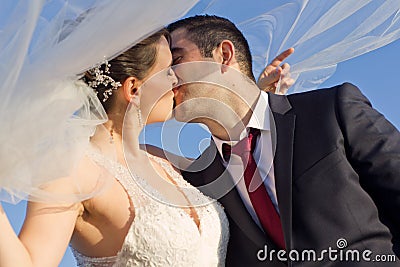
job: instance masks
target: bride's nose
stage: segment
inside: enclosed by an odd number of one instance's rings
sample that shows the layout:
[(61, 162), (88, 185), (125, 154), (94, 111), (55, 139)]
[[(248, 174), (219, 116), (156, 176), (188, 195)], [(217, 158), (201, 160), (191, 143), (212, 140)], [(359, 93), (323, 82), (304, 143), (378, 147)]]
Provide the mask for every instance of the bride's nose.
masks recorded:
[(168, 74), (171, 78), (172, 85), (175, 86), (178, 84), (178, 79), (176, 75), (175, 74), (175, 73), (172, 68), (169, 68), (168, 73)]

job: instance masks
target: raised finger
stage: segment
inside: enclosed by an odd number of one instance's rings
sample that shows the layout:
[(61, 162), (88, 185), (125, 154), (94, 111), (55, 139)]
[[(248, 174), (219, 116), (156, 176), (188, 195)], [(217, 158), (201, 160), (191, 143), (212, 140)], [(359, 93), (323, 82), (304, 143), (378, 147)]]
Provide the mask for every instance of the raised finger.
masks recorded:
[(271, 65), (275, 67), (279, 66), (284, 60), (292, 54), (294, 53), (294, 48), (290, 48), (284, 51), (272, 60)]

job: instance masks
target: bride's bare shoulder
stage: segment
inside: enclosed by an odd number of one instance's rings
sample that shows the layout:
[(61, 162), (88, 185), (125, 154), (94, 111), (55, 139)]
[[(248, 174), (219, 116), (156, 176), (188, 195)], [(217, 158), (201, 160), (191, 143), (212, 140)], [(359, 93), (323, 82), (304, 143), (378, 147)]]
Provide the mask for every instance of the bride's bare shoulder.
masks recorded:
[(105, 169), (97, 164), (88, 156), (83, 156), (76, 166), (65, 175), (60, 176), (59, 178), (53, 179), (49, 182), (42, 185), (41, 189), (52, 195), (57, 196), (58, 200), (69, 202), (78, 202), (92, 197), (100, 193), (109, 186), (112, 177)]

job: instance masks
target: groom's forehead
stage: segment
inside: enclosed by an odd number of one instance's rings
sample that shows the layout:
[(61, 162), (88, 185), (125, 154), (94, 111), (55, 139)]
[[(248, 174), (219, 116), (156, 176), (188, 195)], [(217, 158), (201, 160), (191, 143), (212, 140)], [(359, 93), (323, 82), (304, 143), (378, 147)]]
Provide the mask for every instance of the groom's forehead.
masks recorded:
[(200, 54), (199, 49), (194, 43), (183, 43), (173, 46), (171, 44), (170, 48), (172, 55), (181, 55)]
[(195, 42), (194, 43), (190, 37), (190, 34), (186, 29), (182, 28), (178, 28), (170, 33), (171, 39), (171, 46), (170, 44), (171, 50), (177, 48), (181, 48), (185, 49), (186, 48), (190, 50), (194, 48), (198, 48), (198, 47)]

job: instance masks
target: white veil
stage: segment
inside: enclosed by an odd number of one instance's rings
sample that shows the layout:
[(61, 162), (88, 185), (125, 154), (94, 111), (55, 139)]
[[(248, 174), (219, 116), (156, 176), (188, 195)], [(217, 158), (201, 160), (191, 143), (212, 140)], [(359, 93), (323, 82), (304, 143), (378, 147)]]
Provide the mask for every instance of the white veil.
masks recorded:
[[(79, 74), (105, 59), (111, 58), (162, 27), (184, 15), (197, 2), (193, 0), (186, 1), (172, 0), (150, 0), (146, 1), (134, 0), (90, 0), (86, 1), (70, 0), (55, 0), (51, 1), (37, 0), (3, 0), (0, 12), (0, 118), (2, 125), (0, 136), (0, 200), (14, 203), (27, 198), (38, 201), (67, 200), (72, 196), (51, 194), (42, 188), (43, 184), (56, 178), (70, 176), (76, 165), (83, 156), (88, 144), (89, 138), (95, 127), (108, 119), (94, 92), (82, 83), (76, 82)], [(76, 184), (74, 200), (84, 199), (91, 196), (81, 192), (79, 181), (71, 181)], [(93, 189), (91, 193), (95, 193), (103, 187), (99, 176), (99, 187)]]
[[(265, 0), (201, 0), (186, 16), (202, 14), (216, 15), (227, 18), (234, 22), (243, 33), (249, 42), (253, 57), (253, 70), (256, 78), (270, 61), (286, 49), (294, 46), (295, 52), (286, 60), (291, 66), (291, 77), (296, 79), (296, 83), (289, 89), (288, 93), (294, 93), (316, 89), (335, 72), (338, 63), (359, 56), (397, 40), (400, 36), (400, 0), (282, 0), (269, 1)], [(167, 124), (182, 129), (179, 135), (172, 135), (166, 134), (166, 138), (158, 138), (163, 133), (160, 126), (152, 125), (146, 141), (166, 149), (175, 154), (196, 158), (207, 146), (210, 134), (205, 133), (205, 129), (195, 124), (186, 125), (175, 122)], [(154, 130), (157, 134), (150, 134)]]
[[(267, 63), (289, 47), (295, 47), (295, 53), (290, 56), (287, 61), (291, 66), (291, 75), (297, 82), (289, 89), (289, 93), (305, 91), (315, 89), (335, 72), (337, 64), (341, 62), (374, 50), (396, 40), (400, 37), (400, 0), (307, 0), (267, 1), (250, 0), (245, 2), (241, 1), (212, 0), (204, 2), (201, 13), (221, 15), (233, 21), (248, 39), (253, 56), (254, 72), (257, 78)], [(271, 10), (271, 6), (278, 3), (282, 5)]]
[[(81, 83), (76, 83), (79, 74), (106, 58), (111, 58), (163, 26), (185, 15), (195, 4), (197, 0), (147, 0), (90, 0), (86, 1), (72, 0), (3, 0), (0, 14), (0, 119), (2, 123), (0, 157), (0, 200), (14, 202), (29, 197), (38, 200), (62, 199), (68, 196), (49, 195), (40, 185), (57, 177), (69, 175), (83, 155), (94, 127), (107, 119), (104, 110), (91, 89)], [(399, 14), (400, 0), (293, 0), (271, 10), (271, 4), (282, 3), (277, 1), (201, 0), (189, 15), (201, 13), (216, 14), (230, 19), (239, 26), (249, 41), (254, 58), (254, 71), (257, 76), (267, 63), (286, 48), (295, 47), (296, 51), (288, 60), (291, 65), (292, 76), (297, 80), (291, 91), (296, 92), (313, 89), (334, 73), (337, 63), (376, 49), (399, 38)], [(75, 181), (77, 193), (73, 197), (80, 200), (91, 195), (80, 194), (79, 181)], [(93, 193), (100, 191), (102, 178), (99, 176), (99, 188), (94, 188)]]

